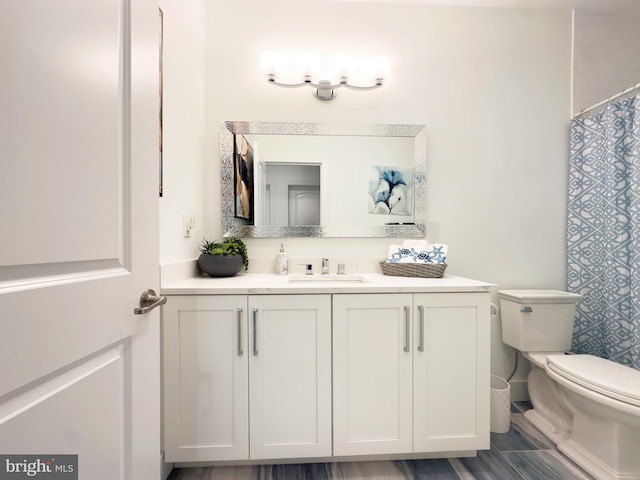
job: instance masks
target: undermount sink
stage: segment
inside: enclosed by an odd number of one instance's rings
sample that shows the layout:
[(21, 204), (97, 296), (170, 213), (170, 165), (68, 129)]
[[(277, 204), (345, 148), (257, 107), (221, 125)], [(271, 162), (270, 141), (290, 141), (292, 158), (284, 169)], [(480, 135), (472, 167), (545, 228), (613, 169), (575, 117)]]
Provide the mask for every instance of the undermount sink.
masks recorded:
[(355, 283), (366, 283), (368, 280), (359, 275), (344, 275), (330, 274), (326, 275), (317, 274), (313, 275), (292, 275), (288, 276), (288, 283), (301, 282), (309, 283), (320, 282), (333, 282), (348, 283), (346, 282)]

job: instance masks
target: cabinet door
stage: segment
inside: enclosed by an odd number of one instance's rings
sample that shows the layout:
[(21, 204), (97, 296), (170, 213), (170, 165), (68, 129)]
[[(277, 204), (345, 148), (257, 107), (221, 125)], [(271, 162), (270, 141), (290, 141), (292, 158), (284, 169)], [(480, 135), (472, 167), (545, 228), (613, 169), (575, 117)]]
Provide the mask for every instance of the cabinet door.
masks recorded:
[(489, 293), (429, 293), (414, 296), (414, 420), (414, 452), (489, 449), (489, 402), (490, 386), (489, 353), (490, 336), (489, 329)]
[(367, 294), (349, 295), (333, 296), (333, 324), (334, 456), (398, 453), (412, 452), (412, 385), (411, 320), (412, 294), (371, 295)]
[(249, 317), (250, 343), (249, 347), (250, 381), (250, 459), (314, 457), (331, 456), (331, 295), (270, 295), (249, 297)]
[(165, 460), (169, 462), (181, 462), (248, 459), (248, 358), (246, 320), (246, 296), (171, 296), (163, 308), (164, 382), (164, 414)]

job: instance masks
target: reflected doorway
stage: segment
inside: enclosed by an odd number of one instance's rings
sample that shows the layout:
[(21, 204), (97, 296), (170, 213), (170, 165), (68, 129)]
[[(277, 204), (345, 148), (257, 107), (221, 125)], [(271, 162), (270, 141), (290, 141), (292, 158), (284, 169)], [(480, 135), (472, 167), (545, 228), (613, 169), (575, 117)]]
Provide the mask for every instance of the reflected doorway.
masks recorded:
[(258, 167), (257, 208), (256, 225), (285, 225), (289, 226), (310, 225), (321, 225), (320, 164), (303, 164), (274, 162), (260, 162)]

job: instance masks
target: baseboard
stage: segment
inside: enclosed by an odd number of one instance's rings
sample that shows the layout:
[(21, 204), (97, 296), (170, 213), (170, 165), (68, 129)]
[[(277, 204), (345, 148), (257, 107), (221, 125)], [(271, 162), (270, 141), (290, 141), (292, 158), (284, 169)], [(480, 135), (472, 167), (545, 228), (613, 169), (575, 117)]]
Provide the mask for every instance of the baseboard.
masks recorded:
[(420, 453), (386, 454), (347, 456), (300, 458), (273, 459), (253, 460), (221, 461), (189, 462), (176, 462), (174, 467), (181, 468), (216, 466), (235, 466), (258, 465), (285, 464), (324, 463), (356, 462), (363, 461), (411, 460), (426, 459), (459, 458), (468, 458), (477, 456), (477, 451), (473, 450), (469, 451), (455, 451)]
[(169, 476), (174, 468), (174, 464), (172, 463), (165, 463), (162, 459), (161, 464), (161, 480), (166, 480)]

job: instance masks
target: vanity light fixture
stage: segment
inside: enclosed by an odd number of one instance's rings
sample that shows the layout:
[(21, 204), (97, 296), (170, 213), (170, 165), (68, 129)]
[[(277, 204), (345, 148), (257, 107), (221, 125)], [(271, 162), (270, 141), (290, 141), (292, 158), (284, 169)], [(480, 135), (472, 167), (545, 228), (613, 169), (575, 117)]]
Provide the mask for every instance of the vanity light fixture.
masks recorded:
[(275, 52), (263, 52), (260, 58), (260, 65), (266, 76), (268, 82), (282, 87), (293, 88), (309, 86), (315, 89), (314, 96), (321, 100), (330, 100), (337, 95), (335, 90), (343, 87), (355, 90), (370, 90), (382, 87), (383, 83), (389, 72), (389, 60), (383, 57), (373, 57), (358, 59), (345, 54), (336, 55), (328, 62), (323, 62), (317, 54), (305, 53), (291, 57)]

